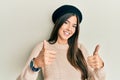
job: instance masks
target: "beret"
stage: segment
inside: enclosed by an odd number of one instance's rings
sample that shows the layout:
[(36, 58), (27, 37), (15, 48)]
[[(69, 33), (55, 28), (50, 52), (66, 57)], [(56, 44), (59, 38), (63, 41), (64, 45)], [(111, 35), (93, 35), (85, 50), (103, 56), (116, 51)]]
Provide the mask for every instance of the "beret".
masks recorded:
[(52, 15), (52, 20), (55, 25), (56, 20), (60, 18), (62, 16), (67, 13), (72, 13), (76, 14), (79, 18), (79, 23), (81, 23), (82, 19), (82, 14), (80, 10), (76, 7), (71, 5), (63, 5), (61, 6), (54, 11)]

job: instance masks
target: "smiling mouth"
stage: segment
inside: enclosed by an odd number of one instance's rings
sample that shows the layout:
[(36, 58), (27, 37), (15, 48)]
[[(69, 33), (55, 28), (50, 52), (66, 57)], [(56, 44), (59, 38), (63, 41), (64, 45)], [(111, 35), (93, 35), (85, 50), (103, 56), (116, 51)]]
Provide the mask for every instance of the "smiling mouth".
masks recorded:
[(67, 31), (63, 31), (65, 36), (69, 36), (70, 34), (71, 33)]

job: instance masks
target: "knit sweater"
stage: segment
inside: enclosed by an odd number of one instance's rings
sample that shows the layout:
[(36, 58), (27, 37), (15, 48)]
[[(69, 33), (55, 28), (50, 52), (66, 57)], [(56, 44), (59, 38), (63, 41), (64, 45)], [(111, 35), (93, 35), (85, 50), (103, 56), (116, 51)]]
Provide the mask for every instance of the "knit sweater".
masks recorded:
[[(56, 59), (52, 62), (53, 63), (49, 65), (44, 67), (44, 69), (42, 69), (44, 80), (81, 80), (81, 72), (78, 70), (77, 70), (68, 62), (67, 57), (68, 44), (60, 44), (56, 42), (55, 44), (49, 44), (48, 42), (47, 47), (47, 49), (50, 50), (54, 50), (56, 53)], [(37, 57), (37, 56), (40, 52), (42, 48), (43, 44), (44, 43), (41, 43), (37, 45), (32, 52), (23, 70), (17, 79), (18, 80), (36, 80), (38, 76), (38, 73), (40, 72), (33, 72), (30, 68), (30, 62), (33, 58)], [(105, 75), (104, 70), (103, 68), (99, 70), (95, 71), (88, 65), (89, 72), (89, 76), (88, 80), (105, 80)], [(84, 57), (85, 57), (86, 60), (88, 56), (89, 56), (86, 50), (82, 44), (78, 44), (78, 46), (82, 52)], [(40, 75), (39, 77), (41, 77)]]

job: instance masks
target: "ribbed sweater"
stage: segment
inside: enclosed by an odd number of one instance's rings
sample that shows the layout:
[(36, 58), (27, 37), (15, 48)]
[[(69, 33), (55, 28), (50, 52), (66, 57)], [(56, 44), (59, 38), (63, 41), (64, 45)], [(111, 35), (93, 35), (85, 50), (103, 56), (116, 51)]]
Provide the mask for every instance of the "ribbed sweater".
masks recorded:
[[(48, 43), (47, 45), (47, 49), (50, 50), (54, 50), (56, 53), (56, 59), (52, 62), (53, 63), (49, 65), (44, 67), (45, 68), (41, 70), (43, 73), (44, 80), (81, 80), (81, 72), (78, 70), (77, 70), (68, 62), (67, 57), (68, 44), (58, 44), (60, 43), (50, 44)], [(33, 58), (37, 57), (37, 56), (40, 52), (42, 48), (43, 44), (44, 43), (39, 43), (33, 50), (24, 68), (21, 73), (17, 79), (18, 80), (37, 80), (37, 78), (39, 77), (37, 76), (42, 77), (37, 74), (40, 72), (33, 72), (30, 68), (30, 62)], [(105, 80), (105, 75), (104, 70), (103, 68), (99, 70), (95, 71), (88, 65), (89, 72), (89, 76), (88, 80)], [(88, 56), (89, 56), (87, 52), (87, 51), (82, 44), (78, 44), (78, 46), (82, 52), (84, 57), (85, 57), (86, 60)], [(38, 79), (39, 80), (40, 78)]]

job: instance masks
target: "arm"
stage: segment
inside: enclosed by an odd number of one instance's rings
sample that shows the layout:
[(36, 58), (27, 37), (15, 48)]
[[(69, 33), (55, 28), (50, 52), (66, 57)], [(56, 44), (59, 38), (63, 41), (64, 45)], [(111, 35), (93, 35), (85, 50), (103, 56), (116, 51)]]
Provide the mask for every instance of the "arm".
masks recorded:
[(81, 50), (86, 60), (88, 66), (88, 70), (89, 76), (88, 80), (105, 80), (105, 77), (104, 66), (101, 68), (97, 69), (93, 69), (88, 63), (88, 59), (89, 55), (85, 47), (81, 44), (80, 43), (79, 47)]
[(42, 43), (40, 44), (38, 44), (33, 50), (24, 68), (20, 75), (18, 76), (17, 80), (36, 80), (39, 72), (35, 72), (31, 70), (30, 65), (31, 60), (36, 57), (37, 57), (37, 56), (40, 52), (42, 47)]

